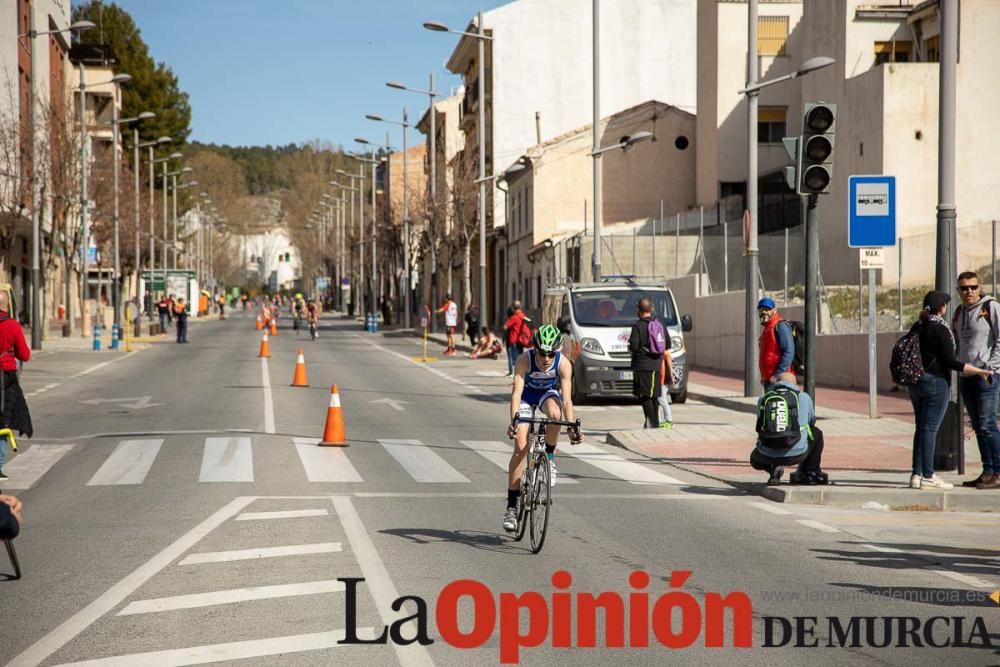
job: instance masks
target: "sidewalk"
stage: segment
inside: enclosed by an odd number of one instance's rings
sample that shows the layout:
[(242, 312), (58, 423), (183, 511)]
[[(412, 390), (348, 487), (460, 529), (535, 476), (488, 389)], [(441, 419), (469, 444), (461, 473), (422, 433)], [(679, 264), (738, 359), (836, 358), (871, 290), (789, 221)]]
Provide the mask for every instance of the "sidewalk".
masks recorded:
[(689, 397), (714, 407), (712, 422), (685, 422), (685, 406), (674, 406), (675, 428), (609, 432), (608, 442), (661, 462), (720, 481), (778, 502), (826, 505), (855, 508), (944, 511), (1000, 512), (1000, 493), (960, 487), (959, 482), (977, 475), (981, 467), (975, 443), (966, 441), (966, 476), (960, 477), (953, 473), (941, 473), (942, 478), (957, 485), (950, 491), (908, 489), (907, 485), (911, 469), (913, 424), (912, 413), (902, 414), (902, 400), (890, 393), (879, 398), (886, 418), (869, 419), (867, 392), (825, 387), (817, 390), (817, 402), (826, 400), (837, 408), (820, 406), (817, 411), (818, 425), (824, 432), (823, 469), (830, 474), (831, 486), (788, 486), (787, 473), (782, 486), (766, 487), (766, 474), (752, 469), (747, 462), (754, 443), (754, 399), (742, 397), (742, 379), (694, 370), (690, 374)]

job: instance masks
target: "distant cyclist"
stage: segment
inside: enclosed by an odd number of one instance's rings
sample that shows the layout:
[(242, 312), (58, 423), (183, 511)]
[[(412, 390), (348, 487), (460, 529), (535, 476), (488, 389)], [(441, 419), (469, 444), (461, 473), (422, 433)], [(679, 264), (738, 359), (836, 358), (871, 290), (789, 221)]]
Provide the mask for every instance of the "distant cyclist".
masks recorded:
[[(510, 533), (518, 530), (516, 509), (519, 496), (528, 436), (529, 424), (517, 424), (517, 417), (531, 418), (537, 408), (551, 419), (573, 421), (574, 413), (571, 398), (572, 368), (571, 362), (560, 351), (563, 341), (562, 333), (553, 325), (543, 325), (533, 335), (533, 348), (526, 351), (518, 358), (515, 368), (510, 407), (511, 423), (506, 434), (516, 441), (508, 469), (507, 505), (503, 520), (503, 528)], [(556, 470), (553, 457), (559, 434), (560, 426), (549, 426), (546, 431), (547, 453), (552, 484), (556, 483)], [(576, 428), (569, 430), (571, 444), (578, 444), (582, 439), (582, 433)], [(565, 414), (560, 414), (560, 402)]]
[(317, 302), (311, 300), (306, 303), (305, 310), (307, 323), (311, 336), (313, 340), (318, 339), (318, 331), (319, 309)]
[(296, 293), (293, 308), (293, 329), (298, 331), (300, 323), (304, 317), (306, 308), (305, 301), (301, 293)]

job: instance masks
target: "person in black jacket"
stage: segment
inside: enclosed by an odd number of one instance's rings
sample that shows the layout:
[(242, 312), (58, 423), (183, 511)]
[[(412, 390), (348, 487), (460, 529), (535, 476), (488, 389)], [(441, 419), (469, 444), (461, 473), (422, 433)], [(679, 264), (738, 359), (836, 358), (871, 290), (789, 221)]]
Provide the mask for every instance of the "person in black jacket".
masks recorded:
[(661, 390), (659, 376), (662, 354), (654, 354), (650, 352), (648, 328), (653, 314), (652, 302), (648, 297), (642, 297), (637, 304), (638, 321), (632, 325), (629, 341), (629, 350), (631, 354), (631, 367), (633, 375), (633, 393), (641, 402), (645, 418), (644, 428), (658, 428), (658, 401)]
[(977, 375), (991, 381), (993, 376), (991, 371), (960, 362), (955, 358), (956, 348), (952, 331), (942, 316), (946, 312), (950, 298), (950, 294), (932, 290), (925, 295), (919, 320), (913, 326), (918, 332), (921, 356), (924, 372), (915, 384), (908, 385), (908, 392), (914, 409), (915, 429), (913, 440), (913, 463), (909, 486), (915, 489), (948, 489), (954, 486), (934, 475), (933, 458), (937, 434), (947, 409), (951, 372), (956, 371), (969, 375)]

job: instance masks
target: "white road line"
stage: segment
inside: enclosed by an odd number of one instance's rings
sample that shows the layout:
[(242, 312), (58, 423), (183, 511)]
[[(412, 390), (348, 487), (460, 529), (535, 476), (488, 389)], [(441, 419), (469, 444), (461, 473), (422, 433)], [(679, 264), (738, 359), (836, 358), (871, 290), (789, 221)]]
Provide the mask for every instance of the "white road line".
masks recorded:
[(344, 449), (336, 447), (318, 447), (318, 439), (294, 437), (293, 440), (308, 480), (312, 482), (342, 482), (351, 483), (364, 481), (349, 460)]
[(344, 590), (344, 583), (336, 580), (318, 581), (224, 590), (135, 601), (129, 604), (116, 615), (121, 616), (197, 608), (257, 600), (340, 592)]
[(616, 477), (634, 484), (656, 484), (685, 485), (685, 482), (670, 476), (649, 469), (637, 463), (629, 461), (620, 456), (603, 450), (593, 445), (583, 443), (565, 448), (561, 452), (571, 455)]
[[(460, 442), (496, 465), (505, 471), (508, 470), (511, 454), (513, 450), (513, 444), (500, 441), (470, 441), (462, 440)], [(566, 473), (559, 471), (556, 486), (574, 484), (578, 484), (579, 481)]]
[(273, 399), (269, 375), (268, 362), (266, 357), (261, 358), (262, 379), (264, 406), (264, 419), (265, 423), (264, 428), (265, 433), (272, 434), (276, 433), (275, 426)]
[(802, 525), (821, 532), (834, 533), (842, 532), (840, 530), (814, 520), (808, 519), (800, 519), (795, 521)]
[(193, 554), (181, 561), (178, 565), (187, 565), (236, 561), (289, 556), (340, 552), (342, 548), (341, 543), (337, 542), (320, 543), (261, 548), (215, 552), (206, 552)]
[[(37, 666), (133, 593), (148, 580), (196, 544), (213, 530), (251, 503), (255, 497), (237, 497), (112, 587), (93, 602), (44, 636), (10, 662), (7, 667), (33, 667)], [(139, 663), (133, 661), (120, 664), (134, 665)]]
[[(682, 493), (665, 494), (611, 493), (574, 493), (564, 493), (558, 496), (560, 500), (571, 500), (575, 499), (586, 500), (602, 499), (617, 500), (690, 500), (695, 501), (732, 500), (735, 496), (718, 494)], [(440, 499), (445, 498), (472, 499), (482, 498), (493, 499), (500, 497), (502, 491), (465, 493), (457, 492), (354, 492), (347, 495), (335, 494), (327, 497), (386, 498)]]
[(254, 482), (251, 442), (250, 437), (211, 437), (205, 439), (205, 444), (199, 482)]
[(279, 511), (257, 512), (248, 512), (241, 514), (234, 519), (237, 521), (264, 520), (324, 516), (328, 516), (328, 510), (324, 509), (308, 509), (304, 510)]
[(772, 503), (764, 502), (752, 502), (750, 505), (767, 512), (778, 515), (790, 515), (793, 513), (791, 512), (776, 506)]
[(75, 374), (69, 377), (73, 379), (85, 376), (102, 368), (117, 362), (134, 355), (137, 352), (128, 352), (123, 355), (97, 364)]
[(4, 487), (13, 490), (23, 490), (31, 488), (40, 478), (76, 445), (71, 444), (65, 445), (44, 445), (32, 444), (31, 446), (5, 464), (5, 471), (11, 477), (10, 481), (4, 483)]
[(996, 588), (996, 584), (979, 578), (952, 571), (944, 570), (929, 570), (929, 571), (953, 580), (978, 588), (986, 588), (992, 590)]
[(50, 383), (31, 392), (26, 394), (27, 397), (32, 397), (36, 395), (44, 393), (50, 390), (60, 386), (60, 383)]
[[(133, 654), (64, 664), (59, 667), (134, 667), (139, 664), (145, 667), (168, 667), (204, 664), (267, 656), (344, 647), (337, 642), (345, 638), (345, 630), (332, 631), (209, 645)], [(374, 639), (374, 628), (358, 628), (357, 637), (367, 639)]]
[[(332, 502), (360, 567), (383, 623), (389, 625), (400, 616), (393, 608), (393, 604), (399, 595), (393, 582), (350, 498), (344, 497), (333, 497)], [(393, 645), (402, 667), (421, 666), (430, 666), (434, 664), (424, 646), (417, 642), (406, 646)]]
[(163, 439), (144, 439), (140, 440), (121, 440), (108, 458), (88, 482), (87, 486), (126, 485), (141, 484), (147, 475), (164, 441)]
[(454, 468), (438, 454), (426, 446), (419, 440), (405, 439), (379, 439), (380, 444), (387, 450), (416, 482), (425, 483), (469, 483), (468, 479)]

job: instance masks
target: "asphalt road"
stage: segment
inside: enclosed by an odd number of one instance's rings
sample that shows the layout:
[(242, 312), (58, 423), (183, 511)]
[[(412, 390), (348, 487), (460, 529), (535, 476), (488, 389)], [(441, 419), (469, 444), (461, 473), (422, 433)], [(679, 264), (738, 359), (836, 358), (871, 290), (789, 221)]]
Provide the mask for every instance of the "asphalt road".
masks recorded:
[[(423, 365), (410, 360), (422, 352), (418, 340), (390, 333), (370, 335), (342, 319), (326, 319), (317, 342), (295, 334), (285, 319), (266, 363), (258, 358), (259, 335), (240, 313), (226, 321), (194, 324), (189, 345), (155, 344), (126, 356), (54, 353), (29, 364), (24, 376), (37, 433), (4, 468), (13, 479), (2, 487), (25, 501), (25, 530), (15, 543), (26, 575), (19, 581), (0, 581), (0, 663), (20, 665), (340, 664), (494, 664), (513, 654), (516, 633), (527, 635), (517, 656), (525, 664), (790, 664), (983, 665), (1000, 663), (1000, 608), (987, 597), (1000, 569), (997, 519), (984, 515), (885, 513), (782, 506), (604, 444), (605, 431), (638, 424), (642, 412), (627, 402), (582, 408), (586, 443), (574, 449), (563, 443), (549, 536), (540, 555), (502, 534), (507, 384), (505, 363), (445, 357)], [(341, 645), (355, 599), (358, 640), (374, 637), (396, 620), (415, 614), (420, 602), (391, 605), (401, 595), (425, 600), (429, 644)], [(350, 447), (318, 448), (333, 384), (338, 384)], [(934, 616), (930, 638), (941, 644), (953, 637), (960, 616), (962, 640), (984, 631), (993, 648), (912, 648)], [(596, 613), (596, 648), (586, 648), (590, 593), (603, 603), (624, 608), (624, 648), (613, 648), (618, 613)], [(704, 405), (675, 406), (676, 422), (726, 423), (726, 412)], [(745, 624), (720, 615), (708, 599), (734, 592), (746, 593)], [(766, 647), (765, 628), (783, 625), (767, 616), (790, 619), (793, 639), (784, 647)], [(310, 388), (289, 387), (299, 347), (305, 349)], [(856, 645), (840, 648), (828, 616), (847, 629), (855, 616)], [(461, 579), (472, 592), (451, 607), (442, 591)], [(751, 648), (733, 647), (737, 627), (750, 627)], [(722, 647), (707, 646), (720, 618), (725, 618)], [(442, 635), (470, 637), (476, 648), (458, 649)], [(795, 617), (817, 617), (802, 622), (801, 647), (795, 647)], [(561, 569), (572, 576), (556, 590), (552, 576)], [(412, 622), (400, 626), (403, 640), (418, 634)], [(636, 570), (649, 574), (648, 585), (629, 581)], [(892, 617), (892, 638), (885, 648), (885, 617)], [(658, 610), (660, 620), (645, 628), (642, 620)], [(672, 633), (685, 648), (664, 648)], [(0, 549), (0, 573), (11, 572)]]

